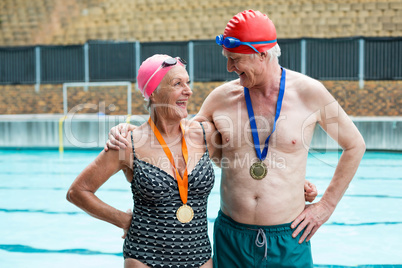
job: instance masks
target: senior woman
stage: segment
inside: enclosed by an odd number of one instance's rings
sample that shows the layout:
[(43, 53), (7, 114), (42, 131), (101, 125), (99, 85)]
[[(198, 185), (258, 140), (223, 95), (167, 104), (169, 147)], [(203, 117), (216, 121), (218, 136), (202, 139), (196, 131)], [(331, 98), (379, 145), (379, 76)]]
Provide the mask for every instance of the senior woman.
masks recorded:
[[(214, 183), (214, 172), (210, 157), (219, 157), (220, 151), (213, 145), (220, 142), (220, 135), (214, 135), (215, 129), (212, 123), (187, 122), (187, 104), (192, 94), (189, 84), (189, 77), (183, 60), (165, 55), (154, 55), (143, 62), (138, 72), (137, 81), (142, 94), (149, 103), (148, 108), (150, 115), (149, 120), (129, 133), (127, 140), (129, 146), (120, 152), (115, 150), (102, 151), (92, 163), (82, 171), (68, 190), (67, 199), (94, 217), (112, 223), (125, 231), (123, 251), (125, 267), (212, 267), (210, 242), (207, 229), (207, 199)], [(120, 170), (124, 172), (132, 190), (134, 202), (133, 213), (126, 213), (110, 206), (96, 197), (95, 192), (114, 174)]]

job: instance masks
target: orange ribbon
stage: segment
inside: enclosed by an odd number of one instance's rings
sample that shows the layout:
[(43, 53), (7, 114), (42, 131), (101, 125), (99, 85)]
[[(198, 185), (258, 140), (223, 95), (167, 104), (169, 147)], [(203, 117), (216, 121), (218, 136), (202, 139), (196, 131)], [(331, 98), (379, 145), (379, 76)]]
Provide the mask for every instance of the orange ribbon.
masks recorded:
[(186, 144), (184, 137), (184, 130), (181, 124), (180, 123), (180, 127), (182, 131), (182, 151), (186, 166), (183, 176), (183, 179), (180, 175), (175, 165), (173, 156), (171, 152), (159, 131), (150, 116), (148, 122), (158, 141), (162, 147), (166, 155), (169, 159), (174, 169), (176, 174), (176, 178), (178, 185), (180, 196), (183, 203), (185, 204), (187, 203), (188, 191), (188, 175), (187, 170), (188, 152)]

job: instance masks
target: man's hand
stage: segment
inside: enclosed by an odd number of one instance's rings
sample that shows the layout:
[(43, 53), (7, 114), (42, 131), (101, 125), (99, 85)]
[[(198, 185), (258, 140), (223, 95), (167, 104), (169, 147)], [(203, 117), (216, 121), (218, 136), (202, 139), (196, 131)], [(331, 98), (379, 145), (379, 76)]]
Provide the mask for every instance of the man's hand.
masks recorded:
[(104, 150), (107, 151), (110, 149), (117, 150), (121, 149), (119, 148), (125, 149), (129, 143), (127, 139), (126, 139), (128, 132), (133, 130), (137, 127), (136, 126), (125, 123), (120, 123), (120, 124), (112, 128), (109, 132), (108, 136), (109, 138), (105, 145)]
[(292, 230), (296, 228), (292, 235), (295, 239), (299, 233), (303, 230), (303, 234), (299, 240), (300, 245), (306, 238), (307, 243), (315, 233), (321, 226), (323, 224), (328, 220), (335, 208), (331, 209), (322, 199), (318, 203), (310, 204), (306, 205), (304, 211), (295, 219), (291, 225)]
[(317, 190), (315, 185), (307, 180), (305, 180), (304, 188), (305, 196), (305, 201), (310, 202), (310, 203), (314, 201), (314, 200), (318, 194)]

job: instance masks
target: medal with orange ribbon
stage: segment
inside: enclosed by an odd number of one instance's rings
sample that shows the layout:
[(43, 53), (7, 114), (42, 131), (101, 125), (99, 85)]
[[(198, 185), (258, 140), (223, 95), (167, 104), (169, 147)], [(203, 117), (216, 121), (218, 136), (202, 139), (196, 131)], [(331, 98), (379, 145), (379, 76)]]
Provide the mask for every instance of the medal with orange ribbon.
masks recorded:
[(194, 216), (194, 212), (192, 208), (187, 204), (188, 190), (188, 174), (187, 170), (188, 152), (186, 143), (184, 137), (184, 129), (180, 123), (180, 127), (182, 132), (182, 151), (186, 166), (183, 176), (183, 179), (180, 175), (175, 165), (173, 156), (171, 152), (159, 131), (150, 116), (148, 122), (158, 141), (162, 147), (166, 155), (169, 159), (173, 167), (175, 172), (179, 190), (181, 200), (182, 200), (183, 204), (176, 212), (176, 216), (178, 220), (182, 223), (187, 223), (191, 221)]

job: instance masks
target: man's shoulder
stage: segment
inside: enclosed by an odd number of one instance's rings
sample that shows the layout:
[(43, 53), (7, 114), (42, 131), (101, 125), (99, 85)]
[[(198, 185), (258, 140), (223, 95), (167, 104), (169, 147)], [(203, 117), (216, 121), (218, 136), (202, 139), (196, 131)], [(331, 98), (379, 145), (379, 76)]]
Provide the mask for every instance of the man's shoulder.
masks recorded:
[(237, 93), (238, 91), (243, 89), (243, 88), (240, 84), (240, 79), (236, 79), (236, 80), (229, 81), (224, 83), (216, 88), (211, 92), (211, 94), (216, 95), (232, 95)]
[(290, 71), (289, 76), (287, 80), (286, 90), (288, 91), (288, 95), (289, 99), (302, 102), (313, 111), (315, 111), (326, 105), (334, 100), (326, 87), (318, 80), (303, 74), (294, 71)]
[(227, 103), (229, 103), (233, 101), (237, 96), (243, 92), (243, 88), (240, 84), (239, 80), (235, 80), (227, 82), (226, 82), (213, 90), (210, 93), (205, 100), (203, 104), (202, 109), (206, 109), (214, 111), (218, 110)]
[(311, 77), (301, 73), (293, 70), (288, 70), (287, 68), (286, 74), (287, 80), (294, 81), (305, 84), (306, 83), (310, 83), (317, 82), (319, 81)]
[(301, 73), (295, 71), (289, 70), (287, 70), (287, 87), (289, 90), (296, 91), (302, 94), (308, 93), (315, 92), (325, 89), (324, 85), (318, 80)]
[(238, 99), (243, 93), (243, 88), (240, 84), (240, 83), (239, 79), (231, 81), (227, 82), (226, 82), (213, 90), (209, 95), (206, 100), (207, 105), (212, 105), (214, 111), (215, 110), (216, 111), (226, 107), (231, 104), (235, 103)]

